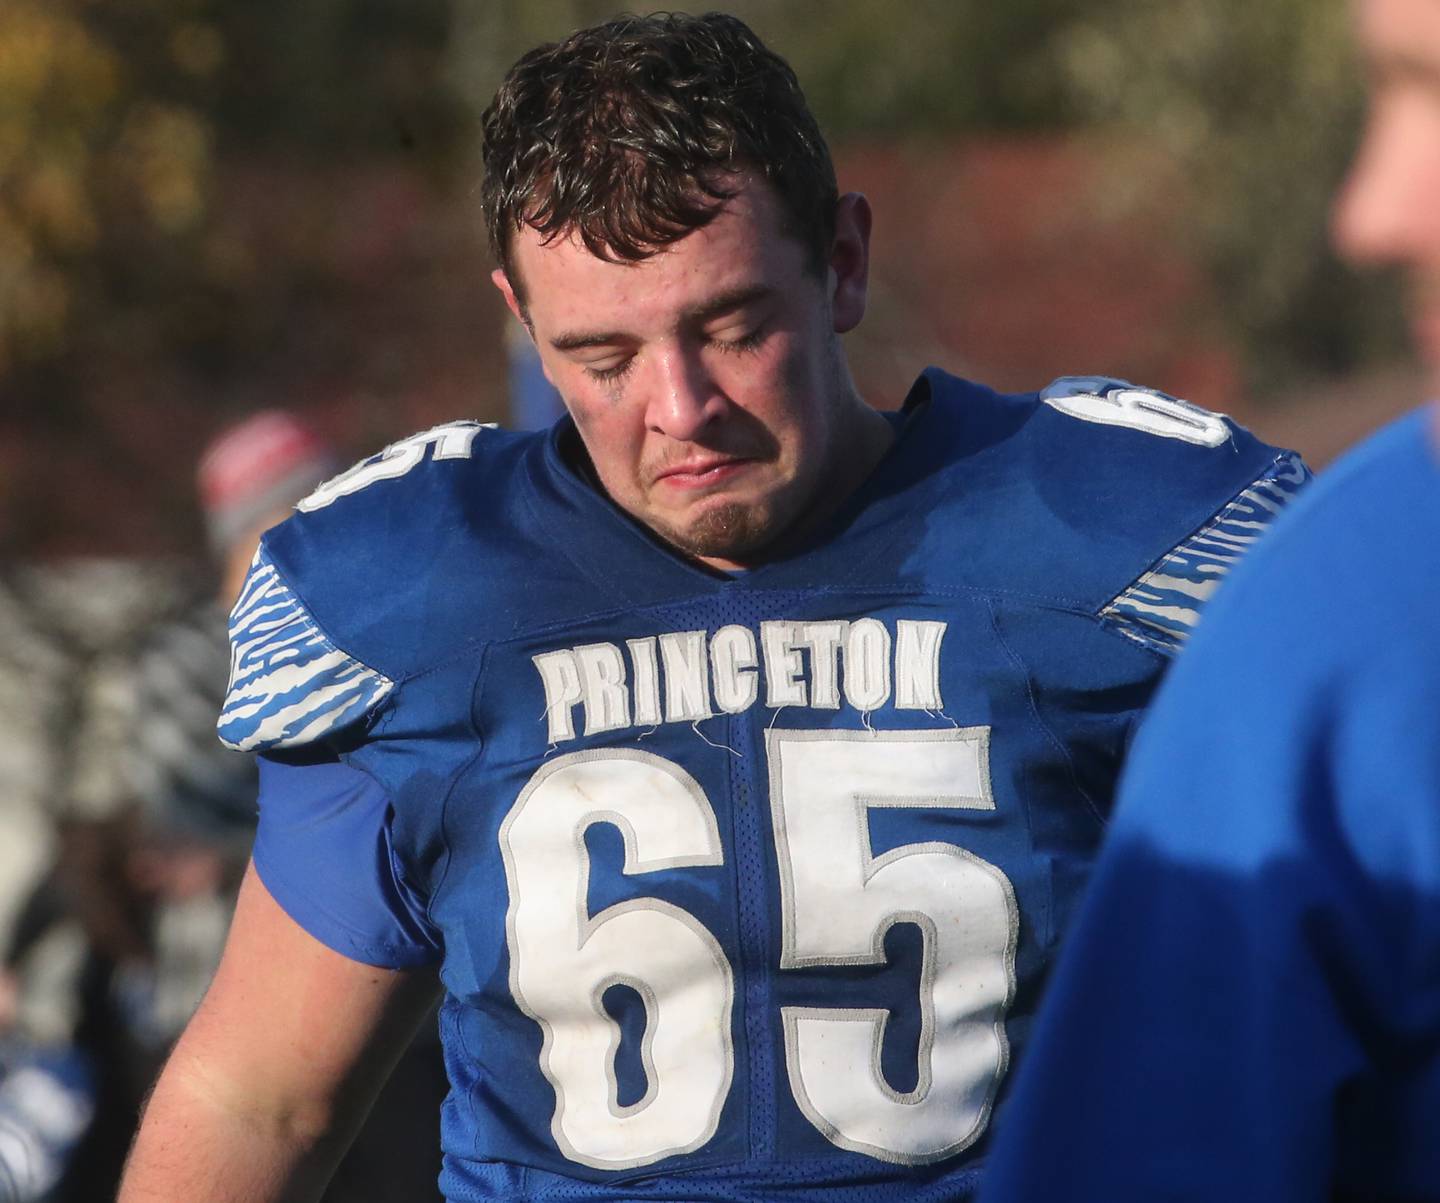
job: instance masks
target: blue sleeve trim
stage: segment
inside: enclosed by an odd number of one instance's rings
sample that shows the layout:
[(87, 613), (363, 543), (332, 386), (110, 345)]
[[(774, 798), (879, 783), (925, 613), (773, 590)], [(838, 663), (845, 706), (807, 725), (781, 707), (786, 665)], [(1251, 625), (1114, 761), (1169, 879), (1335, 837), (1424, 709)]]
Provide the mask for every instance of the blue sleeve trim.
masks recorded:
[(394, 682), (333, 646), (277, 571), (261, 545), (230, 618), (231, 658), (230, 684), (218, 725), (221, 741), (236, 750), (251, 751), (299, 747), (361, 719), (392, 691)]
[(443, 947), (441, 936), (426, 916), (424, 899), (405, 879), (396, 860), (391, 833), (391, 807), (385, 792), (372, 778), (333, 759), (301, 762), (260, 756), (260, 815), (253, 855), (257, 872), (275, 900), (304, 930), (331, 949), (353, 960), (390, 969), (414, 968), (439, 962)]
[(1288, 453), (1276, 459), (1268, 474), (1248, 486), (1197, 532), (1170, 552), (1153, 568), (1105, 606), (1100, 615), (1125, 636), (1163, 655), (1173, 655), (1182, 647), (1199, 621), (1201, 610), (1232, 567), (1260, 537), (1313, 475), (1298, 455)]

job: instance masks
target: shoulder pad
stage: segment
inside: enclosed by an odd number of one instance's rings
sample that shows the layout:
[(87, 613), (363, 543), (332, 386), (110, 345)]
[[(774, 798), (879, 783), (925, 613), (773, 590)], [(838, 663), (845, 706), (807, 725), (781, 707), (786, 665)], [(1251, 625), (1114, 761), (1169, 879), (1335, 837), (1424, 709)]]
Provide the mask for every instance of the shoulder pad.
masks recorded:
[(1312, 479), (1312, 473), (1297, 454), (1288, 452), (1278, 455), (1267, 473), (1242, 491), (1200, 529), (1187, 538), (1101, 610), (1101, 614), (1119, 633), (1167, 655), (1179, 650), (1197, 624), (1201, 610), (1237, 561), (1255, 544), (1300, 489)]
[(322, 485), (300, 503), (291, 518), (268, 531), (231, 619), (232, 682), (220, 725), (224, 742), (249, 750), (296, 747), (369, 723), (399, 683), (452, 654), (459, 644), (482, 638), (505, 618), (490, 598), (509, 584), (495, 567), (497, 546), (514, 540), (515, 512), (524, 510), (526, 490), (516, 485), (528, 452), (543, 444), (543, 435), (510, 433), (472, 420), (442, 425), (401, 440)]
[[(1103, 608), (1100, 615), (1126, 636), (1165, 654), (1178, 650), (1198, 621), (1200, 610), (1238, 559), (1252, 546), (1312, 474), (1297, 454), (1281, 451), (1265, 466), (1265, 471), (1234, 496), (1200, 528), (1186, 538)], [(1229, 418), (1158, 390), (1138, 387), (1124, 380), (1105, 377), (1061, 377), (1039, 392), (1040, 400), (1058, 412), (1088, 422), (1128, 429), (1211, 449), (1257, 442)]]
[[(1006, 396), (929, 372), (932, 397), (947, 402), (959, 480), (954, 496), (962, 508), (945, 547), (932, 555), (958, 565), (968, 578), (1005, 582), (1005, 587), (1084, 609), (1118, 633), (1164, 655), (1178, 650), (1228, 569), (1255, 543), (1311, 475), (1296, 454), (1266, 444), (1233, 420), (1168, 394), (1110, 377), (1062, 377), (1035, 393)], [(990, 507), (1008, 538), (968, 537), (958, 532), (995, 528), (972, 517)]]

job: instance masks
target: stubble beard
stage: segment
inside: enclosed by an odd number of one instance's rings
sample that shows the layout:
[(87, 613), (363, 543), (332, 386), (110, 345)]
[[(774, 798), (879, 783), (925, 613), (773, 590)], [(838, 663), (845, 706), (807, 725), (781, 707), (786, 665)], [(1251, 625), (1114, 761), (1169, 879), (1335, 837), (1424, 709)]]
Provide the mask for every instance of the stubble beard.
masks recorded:
[(687, 556), (704, 559), (723, 559), (740, 562), (760, 551), (775, 538), (774, 523), (766, 507), (729, 502), (709, 509), (687, 527), (661, 529), (656, 532), (667, 542)]

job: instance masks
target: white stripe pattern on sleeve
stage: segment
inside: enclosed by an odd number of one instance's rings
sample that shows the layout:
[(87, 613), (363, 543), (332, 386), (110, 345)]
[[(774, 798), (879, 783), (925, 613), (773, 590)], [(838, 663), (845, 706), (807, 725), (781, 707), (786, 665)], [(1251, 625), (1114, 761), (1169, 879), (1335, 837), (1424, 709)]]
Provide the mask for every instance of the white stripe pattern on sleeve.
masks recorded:
[(264, 554), (262, 546), (230, 617), (231, 660), (229, 688), (217, 728), (222, 742), (238, 750), (253, 751), (302, 746), (355, 722), (385, 698), (394, 687), (394, 682), (333, 646)]
[(1175, 549), (1104, 608), (1100, 615), (1126, 636), (1165, 655), (1177, 653), (1199, 621), (1200, 611), (1232, 567), (1254, 544), (1312, 475), (1298, 455), (1288, 454), (1276, 460), (1269, 475), (1255, 481), (1231, 501), (1212, 520)]

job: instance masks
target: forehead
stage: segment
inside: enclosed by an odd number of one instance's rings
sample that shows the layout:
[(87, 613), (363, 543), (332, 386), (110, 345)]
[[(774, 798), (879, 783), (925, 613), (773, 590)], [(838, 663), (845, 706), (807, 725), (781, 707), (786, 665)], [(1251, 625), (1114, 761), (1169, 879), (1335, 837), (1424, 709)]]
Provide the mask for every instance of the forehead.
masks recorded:
[(737, 190), (707, 225), (692, 231), (645, 260), (617, 263), (592, 253), (572, 230), (547, 242), (529, 226), (516, 233), (511, 258), (530, 318), (539, 322), (562, 313), (616, 311), (642, 316), (640, 308), (688, 307), (710, 295), (757, 284), (780, 288), (804, 274), (805, 252), (799, 241), (785, 231), (780, 203), (767, 183), (744, 176)]

